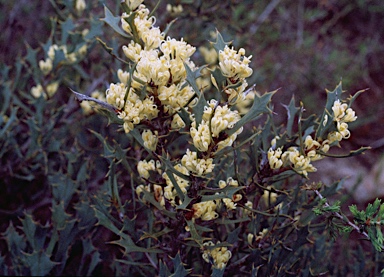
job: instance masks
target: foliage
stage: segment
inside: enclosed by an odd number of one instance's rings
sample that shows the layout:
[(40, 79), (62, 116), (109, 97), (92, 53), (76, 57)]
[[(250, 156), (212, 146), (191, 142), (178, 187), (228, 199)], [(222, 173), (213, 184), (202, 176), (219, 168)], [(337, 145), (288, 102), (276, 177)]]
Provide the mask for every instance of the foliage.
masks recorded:
[[(343, 203), (339, 196), (343, 181), (328, 185), (310, 182), (310, 173), (316, 170), (316, 161), (329, 156), (343, 158), (360, 154), (369, 148), (364, 147), (342, 154), (332, 151), (350, 137), (349, 123), (357, 120), (352, 105), (363, 90), (344, 98), (341, 81), (332, 92), (327, 90), (323, 113), (319, 116), (306, 114), (302, 102), (298, 105), (293, 97), (285, 106), (287, 120), (283, 125), (276, 121), (271, 100), (278, 98), (277, 90), (261, 94), (248, 84), (252, 73), (250, 56), (246, 57), (244, 48), (237, 50), (217, 31), (207, 56), (201, 49), (206, 65), (197, 67), (190, 57), (196, 49), (182, 40), (167, 38), (176, 23), (171, 20), (162, 33), (151, 16), (156, 14), (156, 8), (150, 11), (132, 1), (123, 2), (120, 9), (112, 9), (95, 2), (87, 6), (81, 6), (82, 1), (51, 1), (58, 17), (51, 19), (51, 33), (48, 40), (36, 50), (27, 45), (26, 55), (19, 56), (14, 66), (1, 66), (0, 135), (0, 184), (7, 197), (0, 208), (7, 220), (2, 222), (0, 273), (4, 275), (67, 275), (183, 276), (194, 275), (229, 276), (313, 276), (322, 274), (341, 275), (348, 272), (363, 273), (370, 271), (378, 272), (384, 265), (380, 259), (383, 245), (382, 220), (384, 206), (379, 199), (360, 212), (355, 204), (349, 207), (351, 214), (343, 213)], [(338, 248), (346, 238), (353, 243), (341, 254), (350, 257), (350, 262), (339, 265), (331, 258), (339, 256)], [(245, 1), (243, 6), (236, 7), (234, 14), (238, 16), (249, 3)], [(181, 13), (177, 6), (170, 6), (170, 14)], [(363, 263), (367, 258), (376, 259), (376, 264)], [(185, 7), (193, 7), (193, 3), (182, 1)], [(111, 82), (104, 94), (106, 80)], [(120, 17), (113, 14), (127, 12)]]

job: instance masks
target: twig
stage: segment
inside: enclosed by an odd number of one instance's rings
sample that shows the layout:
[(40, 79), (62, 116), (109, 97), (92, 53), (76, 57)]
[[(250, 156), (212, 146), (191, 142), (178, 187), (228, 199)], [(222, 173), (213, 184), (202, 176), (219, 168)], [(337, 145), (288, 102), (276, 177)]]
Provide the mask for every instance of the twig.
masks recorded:
[(270, 14), (275, 8), (278, 4), (279, 4), (280, 0), (274, 0), (270, 2), (258, 18), (257, 21), (257, 22), (253, 28), (251, 33), (254, 34), (256, 33), (258, 29), (261, 25), (268, 17)]
[[(343, 216), (338, 212), (333, 212), (334, 215), (345, 222), (354, 229), (358, 232), (362, 234), (367, 238), (370, 240), (369, 236), (368, 235), (365, 231), (361, 231), (359, 227), (350, 221), (345, 217)], [(322, 199), (324, 198), (318, 190), (314, 190), (314, 191), (319, 198)], [(326, 207), (330, 207), (330, 206), (327, 201), (324, 205)]]

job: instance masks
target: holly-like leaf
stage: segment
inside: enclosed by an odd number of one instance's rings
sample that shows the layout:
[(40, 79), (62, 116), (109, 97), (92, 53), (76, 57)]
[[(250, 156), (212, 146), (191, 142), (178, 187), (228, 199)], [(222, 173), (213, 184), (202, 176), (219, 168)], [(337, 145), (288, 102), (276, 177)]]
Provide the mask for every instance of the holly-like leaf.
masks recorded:
[(287, 111), (287, 124), (286, 128), (288, 136), (291, 137), (292, 135), (292, 130), (295, 117), (295, 116), (298, 112), (300, 109), (300, 107), (296, 107), (295, 104), (295, 100), (293, 95), (290, 102), (288, 105), (282, 105)]
[(325, 133), (333, 124), (333, 113), (332, 108), (335, 101), (341, 96), (342, 92), (342, 83), (340, 82), (333, 91), (326, 90), (327, 96), (327, 100), (325, 108), (318, 127), (316, 133), (316, 139), (320, 138), (324, 138), (323, 137)]
[(70, 89), (75, 95), (76, 97), (80, 102), (85, 101), (90, 101), (93, 105), (93, 107), (97, 108), (99, 112), (107, 117), (109, 121), (109, 123), (114, 123), (122, 125), (124, 122), (124, 120), (120, 119), (117, 115), (119, 111), (117, 108), (110, 104), (95, 98), (90, 97), (86, 95), (79, 93), (71, 89)]
[(68, 17), (65, 21), (60, 24), (62, 30), (61, 33), (61, 43), (62, 45), (66, 45), (67, 43), (68, 37), (71, 32), (75, 27), (75, 25), (72, 20), (71, 17)]
[(216, 40), (215, 42), (211, 42), (214, 48), (217, 52), (224, 50), (224, 49), (226, 45), (232, 43), (230, 42), (225, 42), (222, 36), (218, 30), (216, 30)]
[(255, 95), (254, 101), (252, 106), (247, 114), (246, 114), (237, 122), (233, 128), (226, 131), (227, 135), (230, 136), (236, 132), (239, 129), (249, 122), (253, 121), (254, 120), (260, 115), (263, 113), (270, 113), (271, 111), (268, 107), (269, 102), (271, 101), (271, 97), (277, 92), (275, 91), (271, 92), (268, 92), (261, 96)]
[(126, 38), (132, 38), (131, 36), (124, 32), (124, 30), (119, 26), (121, 19), (120, 17), (115, 17), (109, 9), (105, 6), (104, 5), (104, 9), (105, 17), (101, 19), (103, 21), (113, 28), (115, 31), (121, 35)]
[(123, 253), (127, 254), (133, 252), (152, 253), (163, 253), (163, 251), (159, 249), (153, 248), (148, 248), (140, 247), (136, 245), (135, 244), (129, 235), (123, 234), (121, 234), (121, 236), (119, 240), (110, 242), (111, 244), (115, 244), (121, 246), (125, 249), (125, 252)]
[(177, 253), (177, 254), (174, 259), (173, 257), (172, 259), (174, 267), (174, 273), (169, 276), (177, 277), (181, 277), (188, 276), (191, 271), (191, 269), (186, 269), (184, 266), (184, 265), (181, 260), (180, 253)]
[(35, 251), (31, 253), (24, 253), (24, 257), (23, 258), (28, 266), (29, 266), (31, 276), (44, 276), (48, 275), (51, 270), (57, 265), (59, 264), (59, 263), (51, 261), (50, 258), (44, 252), (40, 251)]

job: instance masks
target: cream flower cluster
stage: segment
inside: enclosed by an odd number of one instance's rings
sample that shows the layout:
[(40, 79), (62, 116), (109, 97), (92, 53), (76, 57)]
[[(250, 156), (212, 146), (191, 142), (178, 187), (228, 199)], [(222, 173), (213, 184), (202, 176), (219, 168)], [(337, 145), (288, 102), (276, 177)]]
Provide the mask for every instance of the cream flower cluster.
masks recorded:
[(354, 111), (345, 103), (341, 103), (340, 100), (336, 100), (333, 105), (332, 109), (333, 113), (333, 121), (335, 121), (337, 131), (333, 131), (328, 134), (326, 140), (320, 141), (315, 140), (309, 135), (305, 138), (303, 151), (301, 153), (298, 147), (290, 147), (284, 152), (282, 151), (282, 147), (275, 149), (276, 141), (277, 137), (271, 141), (272, 146), (268, 152), (268, 156), (269, 164), (272, 169), (278, 169), (282, 167), (290, 165), (297, 172), (307, 177), (308, 172), (315, 172), (316, 168), (310, 163), (324, 158), (324, 156), (318, 153), (319, 151), (324, 153), (328, 152), (332, 143), (339, 142), (343, 139), (348, 139), (350, 136), (347, 123), (355, 121), (357, 118)]
[(324, 157), (316, 153), (316, 150), (321, 150), (324, 152), (328, 152), (329, 146), (326, 142), (323, 146), (318, 142), (313, 140), (311, 136), (307, 136), (304, 143), (305, 147), (304, 153), (300, 152), (298, 147), (293, 146), (288, 148), (284, 153), (281, 147), (275, 150), (271, 147), (268, 152), (268, 156), (269, 164), (272, 169), (278, 169), (284, 166), (292, 166), (293, 169), (300, 174), (307, 176), (309, 172), (315, 172), (317, 169), (310, 163), (323, 158)]
[[(212, 263), (213, 261), (213, 266), (216, 268), (220, 269), (224, 269), (229, 260), (232, 256), (232, 254), (230, 250), (229, 251), (227, 247), (216, 247), (212, 249), (205, 249), (202, 255), (203, 259), (208, 263)], [(211, 241), (207, 242), (206, 242), (202, 245), (211, 247), (216, 245)], [(219, 244), (220, 242), (216, 243)]]
[[(184, 62), (192, 69), (196, 67), (190, 59), (196, 49), (182, 40), (178, 40), (169, 37), (165, 38), (159, 28), (155, 26), (156, 18), (152, 16), (149, 16), (150, 12), (142, 3), (144, 1), (131, 1), (125, 0), (127, 5), (131, 10), (130, 14), (124, 13), (121, 18), (121, 22), (123, 30), (133, 36), (138, 36), (127, 45), (122, 47), (124, 53), (126, 57), (136, 64), (135, 69), (132, 76), (127, 72), (120, 70), (118, 76), (121, 83), (113, 85), (119, 86), (131, 84), (129, 88), (124, 88), (124, 90), (115, 90), (112, 84), (107, 91), (107, 99), (109, 103), (117, 107), (120, 112), (118, 116), (124, 120), (124, 129), (127, 134), (129, 132), (144, 119), (152, 120), (157, 117), (160, 110), (173, 116), (172, 128), (179, 129), (185, 126), (180, 117), (174, 113), (182, 107), (186, 106), (195, 93), (191, 87), (186, 83), (186, 74)], [(128, 23), (127, 18), (133, 16), (133, 26)], [(142, 95), (142, 91), (146, 91), (147, 95), (139, 99), (138, 95)], [(127, 81), (131, 79), (131, 83)], [(125, 103), (122, 99), (126, 99)]]
[(216, 201), (212, 200), (196, 203), (192, 205), (193, 215), (193, 219), (201, 218), (201, 220), (207, 221), (215, 219), (219, 216), (216, 210), (217, 205)]
[(213, 160), (212, 158), (204, 159), (198, 159), (197, 156), (197, 152), (193, 152), (188, 149), (187, 148), (187, 153), (182, 157), (181, 162), (183, 166), (191, 172), (197, 175), (198, 176), (203, 176), (207, 174), (212, 172), (214, 168)]
[(226, 44), (224, 50), (219, 51), (219, 65), (223, 75), (229, 78), (236, 80), (249, 77), (253, 71), (249, 66), (250, 60), (253, 56), (245, 57), (245, 50), (241, 47), (238, 52), (232, 48), (229, 48)]
[(154, 130), (154, 134), (151, 130), (147, 129), (145, 130), (144, 130), (142, 134), (142, 138), (144, 142), (144, 146), (148, 149), (155, 152), (158, 141), (158, 132)]
[[(164, 174), (162, 175), (165, 180), (167, 185), (164, 189), (164, 197), (174, 206), (181, 204), (181, 201), (178, 202), (180, 203), (176, 203), (176, 198), (178, 195), (176, 189), (175, 189), (173, 184), (169, 177), (166, 173), (162, 173)], [(183, 193), (186, 194), (189, 183), (188, 181), (174, 174), (175, 175), (173, 175), (178, 185)], [(189, 171), (183, 166), (179, 164), (174, 165), (174, 169), (185, 175), (189, 176)]]
[(79, 58), (84, 56), (87, 52), (87, 45), (85, 44), (81, 47), (75, 51), (69, 53), (66, 45), (63, 45), (59, 46), (55, 44), (54, 44), (49, 47), (49, 48), (47, 52), (47, 56), (48, 56), (46, 60), (40, 60), (39, 63), (40, 70), (42, 71), (44, 75), (46, 75), (51, 72), (51, 71), (53, 67), (53, 62), (55, 58), (56, 52), (57, 51), (61, 51), (63, 52), (67, 62), (71, 63), (75, 63)]
[(180, 108), (185, 106), (194, 94), (193, 89), (189, 86), (185, 86), (181, 83), (177, 84), (173, 84), (169, 86), (161, 86), (158, 91), (158, 97), (164, 107), (164, 111), (170, 114), (177, 112)]
[[(228, 210), (235, 210), (237, 205), (236, 202), (240, 201), (242, 199), (242, 195), (240, 194), (234, 194), (230, 200), (230, 198), (226, 198), (222, 199), (223, 202)], [(230, 177), (226, 180), (228, 181), (220, 180), (219, 182), (219, 186), (220, 188), (224, 188), (228, 185), (233, 187), (237, 187), (239, 186), (238, 181), (235, 180), (231, 177)]]
[(336, 100), (332, 108), (333, 112), (333, 121), (335, 121), (337, 130), (330, 133), (328, 135), (327, 140), (328, 138), (330, 145), (334, 142), (339, 142), (343, 139), (348, 139), (350, 136), (350, 132), (348, 129), (348, 123), (355, 121), (357, 118), (354, 111), (350, 108), (348, 106), (346, 103), (341, 103), (340, 100)]
[[(194, 145), (199, 151), (203, 152), (207, 151), (214, 138), (218, 137), (221, 132), (232, 128), (241, 118), (237, 111), (233, 111), (229, 109), (228, 105), (220, 106), (217, 100), (212, 99), (212, 100), (207, 102), (208, 106), (205, 106), (203, 116), (203, 120), (196, 129), (196, 121), (193, 121), (191, 125), (190, 132)], [(217, 145), (218, 146), (217, 151), (227, 146), (231, 146), (236, 139), (238, 134), (242, 132), (243, 128), (241, 128), (229, 137), (224, 140), (220, 141)]]
[[(223, 75), (227, 77), (230, 85), (239, 83), (240, 85), (236, 87), (231, 87), (224, 90), (228, 95), (229, 97), (228, 101), (231, 103), (235, 103), (244, 99), (243, 93), (248, 85), (245, 79), (251, 75), (253, 71), (249, 66), (250, 61), (253, 56), (245, 57), (245, 50), (241, 47), (238, 52), (232, 48), (229, 48), (226, 44), (224, 50), (219, 51), (219, 66), (221, 71)], [(211, 80), (215, 83), (217, 81)]]
[[(140, 100), (139, 96), (135, 92), (133, 88), (130, 88), (127, 95), (127, 87), (123, 83), (119, 83), (115, 84), (111, 84), (109, 89), (106, 92), (106, 98), (108, 103), (113, 105), (120, 110), (118, 117), (124, 120), (123, 128), (127, 134), (134, 129), (134, 125), (138, 124), (144, 119), (150, 120), (157, 117), (159, 111), (156, 104), (154, 102), (154, 96), (147, 97), (142, 100)], [(125, 101), (124, 97), (127, 97), (126, 101)]]
[(145, 161), (139, 161), (138, 166), (137, 164), (137, 169), (140, 176), (141, 177), (148, 179), (150, 174), (149, 171), (156, 171), (160, 173), (161, 165), (162, 164), (158, 161), (155, 162), (154, 160), (147, 161), (143, 160)]

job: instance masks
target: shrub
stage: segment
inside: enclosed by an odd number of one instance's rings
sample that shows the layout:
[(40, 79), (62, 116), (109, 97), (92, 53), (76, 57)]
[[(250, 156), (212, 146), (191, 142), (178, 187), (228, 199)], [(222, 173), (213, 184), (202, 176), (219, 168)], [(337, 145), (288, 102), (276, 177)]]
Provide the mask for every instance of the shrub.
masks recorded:
[[(322, 115), (306, 115), (303, 103), (297, 104), (294, 98), (285, 105), (287, 119), (284, 125), (276, 125), (271, 100), (278, 91), (259, 93), (247, 80), (253, 71), (250, 66), (252, 57), (241, 47), (238, 51), (217, 32), (209, 48), (199, 49), (207, 64), (199, 67), (190, 58), (197, 49), (185, 41), (167, 36), (173, 22), (161, 31), (152, 12), (140, 1), (126, 1), (122, 3), (123, 14), (117, 17), (105, 6), (103, 20), (124, 39), (121, 57), (119, 39), (104, 41), (112, 30), (103, 31), (99, 22), (90, 18), (88, 31), (82, 31), (73, 19), (85, 11), (81, 1), (76, 1), (74, 9), (68, 2), (58, 29), (53, 19), (53, 32), (47, 43), (43, 45), (44, 58), (37, 62), (38, 51), (29, 48), (26, 57), (20, 58), (12, 72), (7, 66), (2, 69), (3, 80), (13, 79), (2, 83), (1, 120), (2, 165), (1, 174), (4, 184), (14, 183), (29, 191), (33, 199), (52, 199), (35, 206), (27, 202), (25, 207), (18, 205), (3, 236), (7, 250), (0, 258), (0, 273), (20, 275), (88, 275), (92, 274), (182, 276), (190, 275), (235, 276), (337, 275), (352, 272), (379, 271), (383, 266), (382, 261), (373, 266), (363, 262), (366, 257), (378, 256), (384, 246), (381, 228), (384, 206), (379, 199), (360, 212), (354, 204), (349, 207), (350, 214), (343, 213), (338, 194), (344, 180), (329, 185), (309, 181), (310, 173), (316, 171), (316, 161), (330, 157), (343, 158), (360, 154), (369, 147), (335, 154), (333, 149), (351, 136), (349, 125), (358, 118), (351, 105), (364, 90), (344, 98), (341, 81), (332, 91), (327, 91)], [(349, 262), (338, 265), (332, 258), (337, 256), (344, 233), (369, 240), (371, 244), (356, 239), (342, 254), (351, 258)], [(87, 59), (95, 45), (94, 36), (113, 58), (103, 56), (99, 64), (90, 64)], [(104, 67), (117, 69), (115, 73), (103, 75), (113, 80), (104, 93), (100, 92), (103, 82), (94, 76), (103, 72)], [(69, 86), (80, 103), (84, 113), (74, 112), (77, 107), (64, 91), (63, 86)], [(106, 117), (112, 126), (108, 126), (92, 108)], [(170, 6), (170, 11), (177, 12), (181, 9)], [(84, 121), (90, 126), (88, 132), (83, 126)], [(47, 220), (38, 223), (35, 218)], [(78, 91), (88, 88), (85, 94)]]

